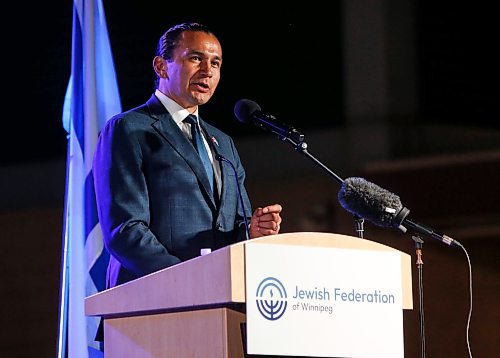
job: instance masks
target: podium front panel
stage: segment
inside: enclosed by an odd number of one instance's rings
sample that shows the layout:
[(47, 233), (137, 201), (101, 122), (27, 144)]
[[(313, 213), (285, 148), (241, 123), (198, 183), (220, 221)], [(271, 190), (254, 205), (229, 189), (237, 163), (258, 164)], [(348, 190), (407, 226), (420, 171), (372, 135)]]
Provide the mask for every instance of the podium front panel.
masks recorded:
[(247, 345), (249, 354), (324, 357), (404, 357), (401, 275), (401, 260), (397, 252), (317, 247), (307, 247), (291, 245), (254, 244), (248, 243), (246, 247), (247, 317)]

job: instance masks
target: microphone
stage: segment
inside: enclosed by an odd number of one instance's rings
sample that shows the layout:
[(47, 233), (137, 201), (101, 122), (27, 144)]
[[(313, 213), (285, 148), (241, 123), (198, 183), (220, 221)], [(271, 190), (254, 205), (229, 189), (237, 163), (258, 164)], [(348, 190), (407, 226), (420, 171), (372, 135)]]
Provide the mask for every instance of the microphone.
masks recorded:
[(438, 233), (431, 229), (408, 218), (410, 210), (403, 206), (399, 196), (384, 189), (375, 184), (358, 177), (352, 177), (344, 180), (338, 193), (338, 199), (342, 207), (351, 213), (367, 220), (378, 226), (385, 227), (394, 227), (399, 229), (403, 232), (407, 231), (407, 227), (411, 229), (415, 232), (438, 240), (450, 246), (463, 246), (457, 241), (448, 236)]
[(240, 122), (248, 124), (248, 123), (252, 123), (258, 127), (276, 134), (283, 139), (288, 139), (292, 140), (296, 143), (303, 142), (305, 138), (303, 134), (293, 127), (277, 120), (273, 115), (262, 112), (260, 106), (256, 103), (248, 99), (241, 99), (236, 102), (234, 109), (234, 113), (236, 117)]

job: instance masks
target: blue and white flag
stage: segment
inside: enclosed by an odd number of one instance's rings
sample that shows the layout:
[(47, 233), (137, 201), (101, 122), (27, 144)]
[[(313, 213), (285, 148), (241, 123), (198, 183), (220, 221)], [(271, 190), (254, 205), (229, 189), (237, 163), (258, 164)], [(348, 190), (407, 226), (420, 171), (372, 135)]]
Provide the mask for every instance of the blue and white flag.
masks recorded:
[(86, 317), (84, 311), (84, 298), (105, 289), (106, 268), (109, 257), (104, 247), (96, 207), (92, 175), (92, 160), (99, 131), (108, 119), (121, 111), (121, 105), (116, 77), (106, 24), (102, 0), (74, 0), (73, 12), (71, 72), (63, 109), (63, 125), (68, 133), (68, 146), (66, 176), (66, 190), (64, 216), (62, 263), (58, 350), (58, 357), (94, 357), (101, 347), (94, 340), (99, 321), (99, 317)]

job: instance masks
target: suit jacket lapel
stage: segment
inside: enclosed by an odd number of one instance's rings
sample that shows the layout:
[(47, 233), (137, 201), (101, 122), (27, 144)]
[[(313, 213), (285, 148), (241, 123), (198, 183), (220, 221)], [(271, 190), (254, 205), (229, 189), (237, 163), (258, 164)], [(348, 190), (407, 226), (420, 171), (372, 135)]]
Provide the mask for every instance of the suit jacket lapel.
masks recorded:
[(209, 181), (205, 170), (197, 152), (184, 134), (173, 120), (168, 112), (154, 94), (147, 103), (151, 116), (156, 120), (151, 124), (159, 133), (181, 157), (183, 157), (191, 168), (198, 179), (210, 200), (213, 209), (217, 209), (212, 195)]

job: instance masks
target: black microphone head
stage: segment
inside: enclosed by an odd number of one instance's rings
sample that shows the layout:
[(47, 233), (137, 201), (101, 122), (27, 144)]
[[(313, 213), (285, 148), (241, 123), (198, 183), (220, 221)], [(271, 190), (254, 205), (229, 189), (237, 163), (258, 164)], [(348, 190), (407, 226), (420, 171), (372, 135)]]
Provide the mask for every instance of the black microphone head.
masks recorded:
[(250, 123), (253, 121), (251, 120), (253, 113), (261, 111), (261, 107), (255, 102), (248, 99), (241, 99), (236, 102), (234, 109), (234, 113), (236, 117), (240, 122), (245, 123)]
[(338, 199), (342, 207), (351, 213), (369, 221), (378, 226), (387, 227), (398, 227), (403, 219), (400, 214), (403, 209), (405, 217), (409, 211), (403, 206), (398, 196), (360, 177), (352, 177), (344, 180), (338, 193)]

